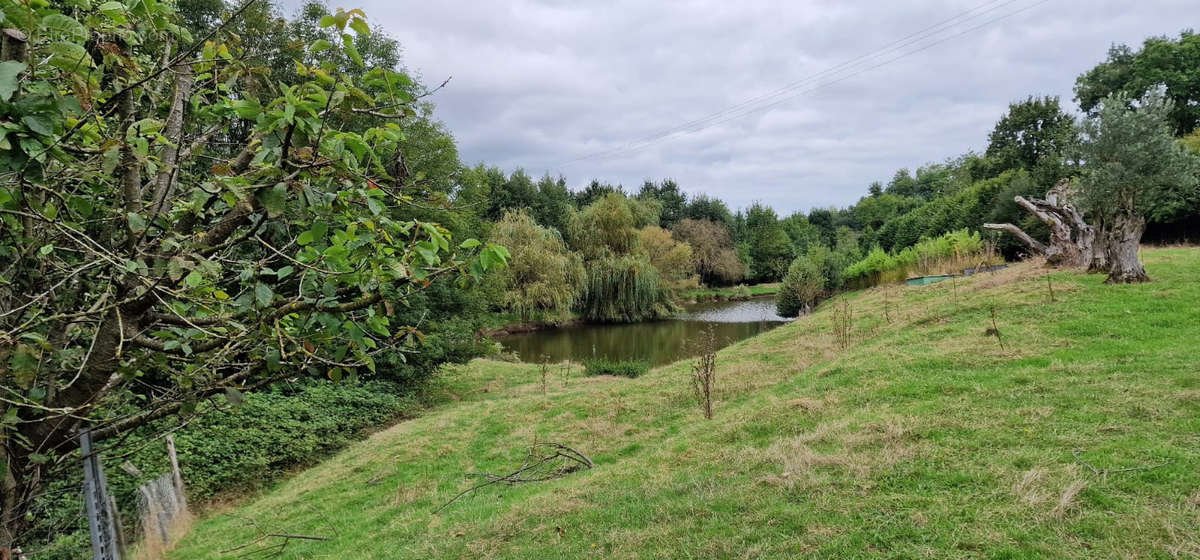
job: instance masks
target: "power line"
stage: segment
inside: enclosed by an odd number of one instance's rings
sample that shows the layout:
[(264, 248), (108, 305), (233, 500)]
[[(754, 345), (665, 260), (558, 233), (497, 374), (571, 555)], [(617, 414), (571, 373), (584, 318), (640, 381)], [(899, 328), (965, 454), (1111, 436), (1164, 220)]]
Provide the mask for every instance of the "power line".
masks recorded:
[[(956, 15), (882, 46), (873, 51), (868, 52), (791, 83), (771, 92), (748, 99), (705, 116), (631, 141), (624, 146), (580, 157), (568, 163), (601, 155), (610, 152), (617, 152), (631, 145), (667, 136), (675, 132), (685, 130), (746, 106), (776, 97), (825, 75), (830, 74), (864, 60), (869, 59), (922, 40), (941, 32), (941, 28), (987, 6), (1002, 0), (990, 0)], [(968, 21), (1019, 0), (1008, 0), (1001, 4), (967, 18)]]
[[(983, 9), (1002, 0), (990, 0), (964, 12), (901, 38), (875, 50), (786, 85), (772, 92), (755, 97), (700, 118), (634, 140), (618, 147), (578, 157), (555, 166), (562, 167), (583, 160), (619, 155), (643, 148), (682, 132), (695, 132), (774, 107), (808, 93), (837, 83), (926, 50), (940, 44), (1026, 11), (1050, 1), (1042, 0), (956, 33), (923, 45), (918, 48), (905, 52), (903, 48), (934, 37), (947, 30), (943, 28), (974, 20), (1021, 0), (1006, 0), (999, 4)], [(849, 74), (816, 85), (770, 103), (755, 106), (755, 104), (781, 96), (824, 77), (829, 77), (852, 70)], [(854, 69), (858, 64), (896, 51), (901, 54), (874, 65)]]

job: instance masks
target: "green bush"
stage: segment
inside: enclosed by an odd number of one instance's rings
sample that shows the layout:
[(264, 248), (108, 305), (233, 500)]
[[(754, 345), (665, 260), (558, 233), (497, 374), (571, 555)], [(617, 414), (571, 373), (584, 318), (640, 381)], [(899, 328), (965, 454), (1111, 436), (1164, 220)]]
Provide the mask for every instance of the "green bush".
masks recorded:
[[(180, 428), (167, 421), (145, 427), (135, 432), (121, 448), (105, 455), (105, 465), (110, 491), (118, 503), (128, 529), (133, 529), (137, 500), (136, 487), (169, 471), (165, 448), (158, 436), (165, 431), (173, 432), (189, 499), (197, 503), (224, 491), (261, 489), (297, 467), (311, 464), (361, 438), (367, 430), (414, 413), (421, 405), (411, 392), (392, 382), (371, 381), (339, 383), (308, 381), (272, 392), (247, 393), (240, 406), (231, 406), (220, 398)], [(79, 469), (71, 469), (47, 485), (47, 490), (31, 511), (34, 521), (31, 543), (43, 551), (38, 557), (49, 560), (82, 558), (88, 555), (87, 525), (81, 494), (82, 475)], [(126, 459), (143, 473), (136, 478), (117, 467)], [(117, 459), (126, 452), (132, 455)]]
[(964, 229), (944, 234), (933, 239), (924, 238), (911, 247), (907, 247), (891, 255), (879, 248), (872, 250), (867, 256), (845, 268), (841, 276), (847, 285), (859, 288), (890, 282), (898, 282), (913, 274), (957, 273), (963, 268), (983, 263), (992, 264), (994, 260), (979, 233)]
[(602, 359), (584, 361), (586, 375), (591, 376), (603, 375), (620, 376), (631, 378), (636, 378), (646, 373), (649, 368), (649, 363), (644, 361), (637, 360), (623, 361), (614, 361)]
[(828, 281), (826, 270), (831, 252), (823, 246), (815, 245), (804, 255), (798, 256), (789, 267), (776, 298), (776, 312), (782, 317), (794, 317), (817, 302), (819, 298), (828, 293), (827, 286)]

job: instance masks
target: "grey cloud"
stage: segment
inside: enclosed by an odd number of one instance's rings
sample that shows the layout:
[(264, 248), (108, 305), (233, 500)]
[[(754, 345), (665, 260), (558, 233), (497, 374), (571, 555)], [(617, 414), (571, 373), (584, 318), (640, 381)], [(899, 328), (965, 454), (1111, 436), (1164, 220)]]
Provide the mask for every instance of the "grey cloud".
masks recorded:
[[(1112, 42), (1138, 44), (1148, 35), (1175, 35), (1200, 13), (1194, 0), (1052, 0), (994, 24), (753, 114), (607, 157), (562, 164), (578, 157), (613, 149), (781, 87), (854, 58), (945, 19), (985, 3), (981, 0), (912, 0), (907, 2), (812, 0), (792, 2), (694, 0), (686, 2), (441, 1), (359, 0), (357, 6), (404, 45), (406, 66), (433, 84), (453, 74), (451, 84), (436, 96), (437, 114), (455, 134), (463, 160), (565, 175), (576, 188), (594, 178), (635, 187), (645, 178), (674, 177), (686, 191), (719, 196), (737, 208), (759, 199), (784, 212), (855, 201), (873, 180), (886, 180), (900, 167), (914, 167), (986, 147), (986, 136), (1009, 102), (1033, 94), (1060, 95), (1070, 107), (1074, 77), (1101, 60)], [(973, 22), (963, 23), (940, 37), (1030, 5), (1038, 0), (1016, 0)]]

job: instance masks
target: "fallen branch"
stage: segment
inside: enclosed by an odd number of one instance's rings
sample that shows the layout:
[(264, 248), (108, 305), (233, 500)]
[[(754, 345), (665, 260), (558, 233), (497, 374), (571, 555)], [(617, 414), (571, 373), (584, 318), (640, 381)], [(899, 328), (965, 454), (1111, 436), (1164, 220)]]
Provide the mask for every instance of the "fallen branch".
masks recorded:
[(493, 484), (502, 483), (511, 485), (552, 480), (582, 469), (590, 469), (594, 467), (592, 460), (582, 453), (565, 445), (554, 443), (536, 443), (528, 449), (527, 461), (518, 469), (505, 475), (497, 475), (489, 473), (468, 473), (472, 476), (483, 477), (485, 481), (459, 493), (434, 511), (435, 514), (467, 495)]
[(1105, 478), (1110, 474), (1147, 471), (1157, 469), (1172, 464), (1172, 460), (1159, 464), (1133, 467), (1118, 469), (1099, 469), (1092, 464), (1082, 459), (1080, 456), (1081, 451), (1077, 449), (1072, 451), (1076, 462), (1088, 468), (1094, 475)]
[(328, 541), (330, 537), (307, 535), (268, 532), (254, 519), (230, 514), (232, 516), (242, 520), (253, 526), (260, 534), (257, 538), (238, 546), (220, 551), (219, 554), (228, 554), (244, 550), (255, 546), (269, 539), (283, 539), (279, 542), (237, 554), (238, 558), (270, 553), (267, 557), (280, 556), (291, 540)]

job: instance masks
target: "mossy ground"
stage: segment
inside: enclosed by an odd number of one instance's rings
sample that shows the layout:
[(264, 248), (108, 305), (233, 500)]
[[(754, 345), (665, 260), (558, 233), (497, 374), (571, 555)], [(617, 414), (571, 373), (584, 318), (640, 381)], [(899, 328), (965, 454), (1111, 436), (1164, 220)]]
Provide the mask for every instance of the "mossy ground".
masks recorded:
[[(841, 350), (832, 336), (831, 301), (809, 317), (722, 350), (718, 356), (719, 397), (714, 420), (704, 420), (691, 397), (687, 362), (658, 368), (638, 379), (582, 377), (578, 366), (566, 380), (556, 368), (544, 396), (537, 366), (480, 360), (445, 372), (456, 402), (377, 434), (243, 504), (210, 510), (171, 556), (178, 559), (230, 557), (282, 541), (278, 537), (223, 555), (266, 532), (330, 537), (324, 541), (293, 540), (281, 551), (284, 558), (1095, 558), (1175, 558), (1200, 556), (1200, 249), (1146, 249), (1144, 256), (1153, 284), (1104, 286), (1103, 276), (1046, 271), (1029, 262), (998, 272), (921, 287), (882, 287), (846, 295), (853, 316), (851, 345)], [(477, 481), (466, 473), (512, 471), (535, 440), (566, 443), (592, 456), (597, 466), (550, 482), (484, 489), (434, 515), (433, 510)], [(993, 308), (1001, 340), (989, 334)]]

